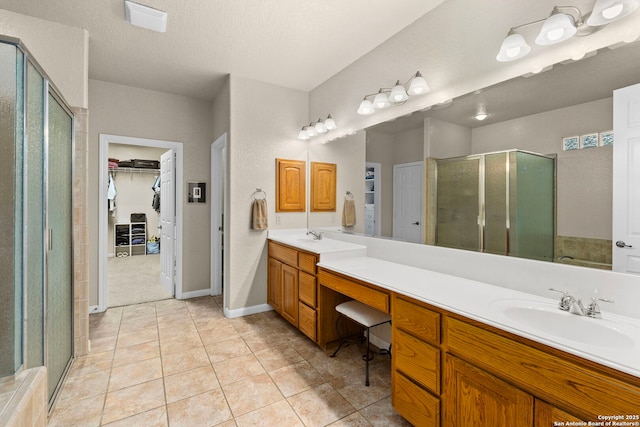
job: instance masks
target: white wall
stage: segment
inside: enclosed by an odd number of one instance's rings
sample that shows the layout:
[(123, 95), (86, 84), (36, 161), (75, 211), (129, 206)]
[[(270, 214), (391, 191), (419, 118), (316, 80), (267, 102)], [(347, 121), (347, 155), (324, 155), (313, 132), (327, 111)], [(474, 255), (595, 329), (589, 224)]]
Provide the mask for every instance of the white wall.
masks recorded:
[(425, 157), (446, 158), (464, 156), (471, 154), (472, 144), (472, 133), (470, 128), (428, 117), (424, 121), (424, 131)]
[[(89, 86), (90, 111), (89, 118), (89, 185), (94, 191), (90, 191), (88, 204), (89, 228), (97, 237), (98, 219), (99, 152), (99, 134), (106, 134), (182, 142), (184, 146), (184, 182), (210, 182), (210, 145), (212, 141), (211, 116), (211, 103), (183, 96), (130, 87), (90, 79)], [(184, 212), (183, 293), (210, 288), (210, 243), (208, 237), (210, 233), (210, 203), (200, 204), (189, 204), (182, 200)], [(89, 248), (90, 266), (90, 305), (97, 305), (98, 263), (98, 239), (91, 239)]]
[(0, 9), (0, 35), (14, 37), (20, 39), (46, 73), (68, 103), (74, 107), (88, 108), (88, 51), (89, 35), (86, 30), (72, 27)]
[(230, 128), (229, 151), (229, 221), (228, 232), (225, 236), (225, 252), (230, 266), (225, 272), (227, 283), (226, 296), (230, 310), (267, 304), (267, 273), (266, 230), (251, 230), (251, 195), (258, 188), (262, 188), (267, 195), (269, 229), (306, 228), (308, 213), (275, 213), (275, 159), (280, 158), (306, 161), (308, 142), (296, 139), (301, 125), (308, 121), (308, 93), (231, 75), (230, 80)]

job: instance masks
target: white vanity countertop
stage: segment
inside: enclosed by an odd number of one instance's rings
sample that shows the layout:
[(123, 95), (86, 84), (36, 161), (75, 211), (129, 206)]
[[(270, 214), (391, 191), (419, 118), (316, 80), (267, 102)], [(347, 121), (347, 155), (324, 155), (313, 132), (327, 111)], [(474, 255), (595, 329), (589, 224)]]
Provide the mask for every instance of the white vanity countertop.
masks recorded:
[(280, 234), (276, 233), (270, 233), (268, 238), (270, 240), (320, 255), (320, 260), (325, 261), (335, 259), (342, 259), (348, 257), (361, 257), (366, 256), (367, 252), (366, 246), (332, 239), (324, 238), (319, 240), (315, 240), (311, 237), (303, 233), (284, 233)]
[(606, 312), (605, 302), (601, 304), (602, 320), (578, 316), (558, 310), (559, 314), (578, 318), (567, 318), (568, 322), (585, 321), (584, 335), (588, 335), (592, 326), (589, 322), (615, 329), (632, 339), (623, 346), (602, 344), (598, 342), (587, 344), (578, 336), (573, 339), (567, 339), (515, 321), (505, 316), (501, 310), (492, 306), (496, 301), (515, 300), (557, 306), (559, 299), (542, 297), (498, 286), (364, 256), (322, 261), (317, 266), (349, 276), (416, 299), (466, 317), (604, 365), (640, 378), (640, 320)]

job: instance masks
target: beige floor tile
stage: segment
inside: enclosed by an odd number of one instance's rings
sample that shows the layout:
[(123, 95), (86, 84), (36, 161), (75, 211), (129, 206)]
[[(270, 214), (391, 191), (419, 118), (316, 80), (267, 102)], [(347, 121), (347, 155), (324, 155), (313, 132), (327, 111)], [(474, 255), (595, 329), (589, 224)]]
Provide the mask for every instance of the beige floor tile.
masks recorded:
[(359, 411), (373, 426), (380, 427), (390, 427), (394, 426), (403, 427), (411, 427), (411, 424), (402, 417), (396, 413), (391, 404), (391, 397), (389, 396)]
[(108, 391), (110, 392), (154, 380), (163, 377), (161, 361), (158, 357), (112, 368)]
[(205, 366), (210, 366), (210, 361), (204, 347), (197, 347), (185, 351), (163, 355), (162, 360), (163, 371), (165, 376), (173, 375), (182, 372)]
[(208, 363), (206, 366), (164, 377), (167, 403), (171, 403), (221, 387), (213, 369)]
[(156, 316), (156, 309), (154, 303), (144, 303), (142, 304), (138, 304), (126, 306), (123, 307), (122, 315), (122, 319), (139, 318), (149, 317)]
[(114, 350), (116, 346), (117, 336), (110, 336), (112, 337), (99, 338), (90, 340), (90, 353), (96, 353)]
[(124, 332), (119, 334), (117, 344), (117, 348), (140, 344), (151, 341), (155, 341), (159, 339), (158, 335), (158, 331), (157, 327), (152, 327), (150, 328), (142, 329), (130, 332)]
[(232, 419), (232, 415), (223, 393), (221, 389), (217, 389), (187, 398), (167, 405), (170, 427), (197, 427), (213, 426)]
[(173, 311), (166, 312), (158, 314), (157, 318), (158, 326), (163, 328), (170, 327), (174, 325), (183, 324), (188, 324), (193, 323), (192, 319), (191, 314), (185, 305), (183, 308)]
[(153, 409), (164, 406), (165, 403), (163, 379), (155, 380), (107, 393), (102, 422), (107, 423), (123, 419)]
[(235, 419), (231, 419), (216, 425), (215, 427), (237, 427), (237, 425)]
[(263, 316), (257, 315), (252, 316), (238, 317), (230, 320), (237, 332), (242, 335), (250, 334), (258, 332), (264, 333), (268, 332), (270, 327), (268, 319)]
[(164, 406), (154, 409), (108, 424), (104, 424), (104, 426), (113, 427), (133, 427), (137, 426), (144, 427), (168, 427), (168, 420), (166, 408)]
[(110, 350), (105, 352), (95, 353), (90, 353), (87, 355), (76, 358), (73, 363), (68, 375), (69, 378), (80, 376), (84, 376), (93, 373), (110, 369), (111, 367), (114, 352)]
[(270, 372), (270, 375), (285, 397), (289, 397), (318, 386), (326, 382), (319, 374), (307, 361), (302, 361), (295, 364)]
[(69, 405), (56, 405), (47, 425), (51, 427), (85, 427), (100, 426), (105, 398), (105, 394), (95, 396), (84, 399), (74, 399)]
[(216, 319), (206, 324), (204, 324), (197, 328), (202, 340), (205, 345), (214, 344), (234, 338), (241, 338), (241, 336), (235, 329), (231, 323), (227, 321), (226, 322)]
[(262, 366), (252, 353), (250, 354), (232, 359), (225, 360), (217, 363), (213, 363), (213, 366), (219, 381), (222, 386), (247, 379), (265, 372)]
[(197, 332), (193, 331), (188, 331), (181, 335), (166, 339), (161, 339), (160, 342), (161, 352), (162, 356), (168, 355), (174, 353), (187, 351), (186, 350), (198, 347), (203, 347), (203, 344)]
[(251, 354), (251, 351), (242, 338), (238, 336), (234, 338), (207, 345), (205, 348), (209, 356), (211, 363), (214, 363), (234, 358), (245, 355)]
[(160, 326), (158, 330), (159, 332), (159, 336), (161, 341), (168, 341), (173, 339), (177, 339), (185, 335), (193, 335), (197, 334), (197, 330), (195, 326), (191, 320), (185, 323), (172, 325), (172, 327), (164, 327)]
[(223, 391), (234, 416), (236, 417), (285, 399), (268, 374), (264, 373), (245, 380), (236, 382), (223, 386)]
[(329, 424), (329, 427), (371, 427), (371, 425), (358, 411), (333, 423)]
[(360, 369), (364, 376), (365, 368), (365, 363), (362, 357), (362, 352), (355, 346), (350, 346), (340, 350), (336, 357), (330, 357), (326, 354), (320, 353), (307, 361), (322, 375), (324, 379), (328, 381), (348, 375), (355, 370)]
[(110, 371), (107, 370), (81, 376), (68, 378), (65, 383), (57, 399), (57, 406), (66, 406), (79, 400), (106, 393), (108, 384)]
[(290, 404), (307, 427), (318, 426), (324, 426), (340, 419), (356, 411), (343, 397), (328, 384), (325, 383), (317, 387), (288, 398)]
[(370, 386), (365, 386), (365, 374), (364, 370), (357, 369), (351, 373), (339, 378), (334, 379), (330, 383), (348, 402), (358, 410), (366, 407), (390, 395), (390, 376), (384, 377), (377, 372), (370, 370)]
[(256, 356), (267, 372), (270, 372), (296, 363), (304, 360), (302, 356), (293, 348), (289, 346), (285, 346), (281, 347), (271, 348), (255, 353)]
[(160, 349), (158, 340), (154, 340), (140, 344), (116, 348), (114, 357), (113, 358), (113, 365), (114, 367), (145, 360), (155, 358), (160, 356)]
[(187, 302), (183, 300), (171, 299), (167, 299), (155, 302), (156, 311), (160, 316), (160, 314), (174, 311), (183, 309), (183, 308), (187, 307)]
[(236, 420), (238, 427), (261, 426), (284, 426), (289, 427), (304, 426), (295, 412), (285, 400), (283, 400), (240, 416)]
[(287, 332), (282, 332), (278, 333), (271, 331), (268, 332), (262, 331), (248, 334), (243, 334), (242, 337), (253, 352), (257, 352), (271, 348), (281, 347), (289, 344), (295, 338), (294, 334)]
[(155, 316), (147, 316), (149, 317), (138, 318), (132, 317), (123, 319), (120, 324), (120, 333), (126, 333), (135, 331), (143, 329), (155, 328), (159, 325)]

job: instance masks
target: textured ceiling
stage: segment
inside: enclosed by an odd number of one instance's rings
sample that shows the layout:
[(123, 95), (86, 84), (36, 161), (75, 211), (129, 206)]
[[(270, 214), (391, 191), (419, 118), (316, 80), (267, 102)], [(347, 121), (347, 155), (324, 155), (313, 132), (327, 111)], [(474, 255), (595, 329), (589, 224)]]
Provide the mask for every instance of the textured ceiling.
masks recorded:
[(89, 34), (89, 78), (205, 99), (212, 99), (226, 75), (232, 74), (305, 91), (311, 90), (440, 4), (445, 0), (404, 0), (400, 3), (378, 0), (271, 0), (267, 1), (245, 0), (139, 0), (141, 4), (168, 12), (167, 33), (158, 33), (128, 25), (124, 17), (124, 0), (0, 0), (0, 8), (88, 30)]

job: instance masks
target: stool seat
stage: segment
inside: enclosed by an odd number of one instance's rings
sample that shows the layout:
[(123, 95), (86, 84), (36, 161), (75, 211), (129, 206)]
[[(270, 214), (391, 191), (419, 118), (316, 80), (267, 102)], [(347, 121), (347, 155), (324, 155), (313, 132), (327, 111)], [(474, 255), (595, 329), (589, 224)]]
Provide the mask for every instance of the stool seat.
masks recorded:
[(340, 304), (335, 307), (336, 311), (367, 328), (386, 323), (391, 321), (391, 316), (388, 314), (355, 300), (351, 300)]

